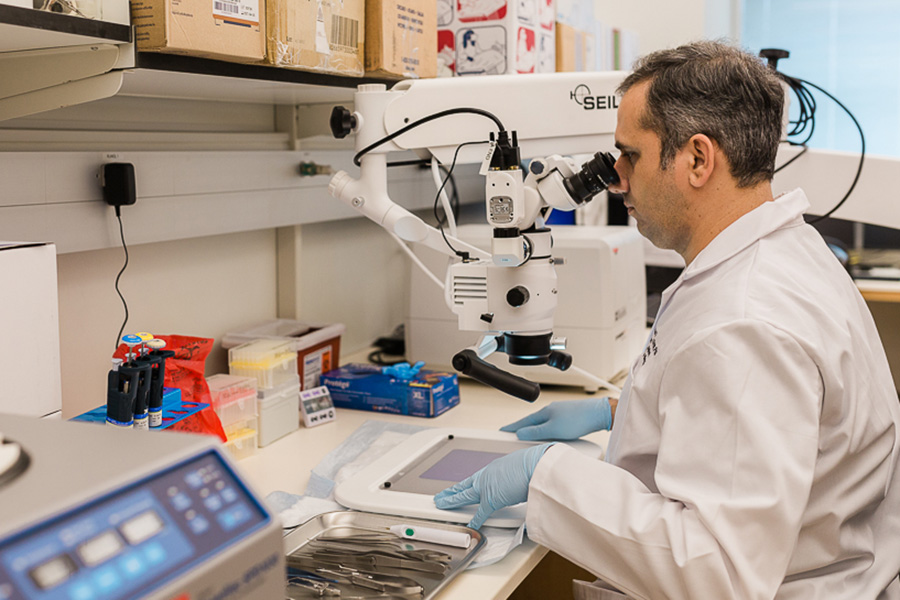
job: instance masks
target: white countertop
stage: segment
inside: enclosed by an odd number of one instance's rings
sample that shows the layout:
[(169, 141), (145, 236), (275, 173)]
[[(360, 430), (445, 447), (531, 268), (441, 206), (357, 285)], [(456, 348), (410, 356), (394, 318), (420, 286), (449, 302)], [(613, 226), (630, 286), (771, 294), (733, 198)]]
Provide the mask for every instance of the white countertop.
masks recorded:
[[(472, 380), (462, 379), (460, 383), (460, 403), (442, 415), (429, 419), (338, 408), (336, 420), (310, 429), (301, 426), (299, 430), (259, 450), (256, 454), (238, 462), (238, 467), (251, 486), (263, 497), (274, 491), (303, 494), (312, 468), (367, 420), (403, 422), (432, 427), (458, 427), (496, 429), (520, 418), (556, 400), (585, 398), (587, 394), (582, 389), (573, 387), (544, 386), (540, 398), (532, 404), (506, 395)], [(439, 595), (440, 600), (505, 599), (546, 554), (548, 550), (527, 539), (501, 561), (489, 566), (465, 571), (453, 580)], [(605, 447), (609, 432), (599, 432), (585, 438)]]

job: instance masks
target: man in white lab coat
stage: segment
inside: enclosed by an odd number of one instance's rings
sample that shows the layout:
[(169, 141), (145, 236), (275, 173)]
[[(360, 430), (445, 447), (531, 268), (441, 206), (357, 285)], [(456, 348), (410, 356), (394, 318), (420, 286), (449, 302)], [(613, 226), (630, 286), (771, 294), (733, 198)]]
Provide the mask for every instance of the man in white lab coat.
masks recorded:
[(506, 428), (526, 439), (572, 439), (615, 422), (605, 462), (593, 460), (563, 445), (544, 444), (510, 454), (435, 497), (440, 508), (480, 504), (472, 526), (480, 525), (494, 509), (528, 499), (526, 527), (530, 537), (599, 576), (594, 585), (576, 581), (576, 598), (680, 598), (875, 599), (900, 598), (900, 460), (900, 405), (879, 336), (867, 307), (852, 282), (816, 231), (801, 218), (809, 203), (800, 189), (774, 199), (770, 183), (781, 130), (783, 92), (776, 75), (752, 56), (717, 42), (700, 42), (645, 56), (622, 85), (616, 133), (618, 188), (640, 231), (658, 246), (679, 251), (688, 266), (666, 292), (644, 351), (634, 362), (617, 407), (601, 399), (556, 403)]

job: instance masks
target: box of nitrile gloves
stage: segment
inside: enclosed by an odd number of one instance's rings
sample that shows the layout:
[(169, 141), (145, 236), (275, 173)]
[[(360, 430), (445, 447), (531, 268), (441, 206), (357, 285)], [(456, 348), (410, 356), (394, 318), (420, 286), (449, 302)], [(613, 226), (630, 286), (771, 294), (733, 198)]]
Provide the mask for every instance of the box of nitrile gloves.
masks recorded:
[(322, 375), (320, 382), (327, 387), (335, 407), (425, 417), (436, 417), (459, 403), (459, 389), (457, 375), (444, 371), (421, 370), (411, 379), (402, 379), (383, 374), (378, 366), (366, 364), (348, 364)]

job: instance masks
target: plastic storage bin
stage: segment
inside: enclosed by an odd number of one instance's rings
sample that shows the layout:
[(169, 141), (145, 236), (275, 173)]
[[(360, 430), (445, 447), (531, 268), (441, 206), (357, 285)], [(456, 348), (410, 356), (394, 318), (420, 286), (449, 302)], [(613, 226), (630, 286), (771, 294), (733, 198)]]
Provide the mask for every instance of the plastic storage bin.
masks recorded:
[(228, 439), (235, 438), (244, 430), (252, 430), (258, 432), (258, 421), (256, 416), (253, 417), (233, 422), (228, 425), (223, 425), (223, 428)]
[(250, 377), (245, 377), (223, 374), (211, 375), (206, 380), (211, 394), (211, 404), (226, 432), (236, 424), (257, 417), (257, 379)]
[(294, 375), (294, 380), (275, 388), (258, 390), (258, 398), (257, 402), (258, 418), (259, 446), (263, 447), (286, 435), (298, 429), (300, 421), (300, 410), (299, 397), (300, 391), (299, 376)]
[(338, 367), (340, 360), (340, 339), (345, 330), (345, 326), (339, 323), (333, 324), (310, 324), (288, 319), (275, 319), (234, 332), (227, 333), (222, 340), (223, 347), (227, 349), (259, 339), (272, 339), (292, 342), (293, 348), (297, 353), (298, 374), (300, 377), (301, 389), (309, 389), (319, 386), (319, 375)]
[(255, 454), (257, 450), (258, 440), (258, 434), (256, 430), (247, 428), (238, 431), (233, 434), (223, 446), (235, 460), (239, 460)]
[(234, 347), (229, 350), (229, 371), (231, 375), (256, 378), (259, 389), (266, 389), (278, 387), (294, 380), (297, 376), (297, 355), (290, 341), (275, 339), (261, 339)]

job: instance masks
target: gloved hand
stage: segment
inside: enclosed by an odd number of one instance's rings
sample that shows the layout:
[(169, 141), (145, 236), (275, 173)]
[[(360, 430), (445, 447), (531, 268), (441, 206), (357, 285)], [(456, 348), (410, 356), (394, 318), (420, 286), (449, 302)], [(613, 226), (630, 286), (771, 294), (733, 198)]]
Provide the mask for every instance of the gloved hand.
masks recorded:
[(397, 379), (409, 380), (415, 377), (424, 365), (424, 361), (418, 361), (412, 366), (407, 362), (402, 362), (382, 368), (382, 373), (389, 375)]
[(440, 509), (452, 509), (473, 504), (479, 504), (478, 510), (467, 526), (479, 529), (494, 511), (523, 502), (527, 499), (529, 483), (537, 464), (547, 448), (554, 444), (550, 443), (517, 450), (493, 461), (470, 477), (434, 495), (435, 506)]
[(515, 432), (519, 439), (528, 441), (543, 440), (575, 440), (591, 432), (610, 429), (612, 425), (612, 414), (608, 397), (554, 402), (538, 411), (500, 429), (506, 432)]

